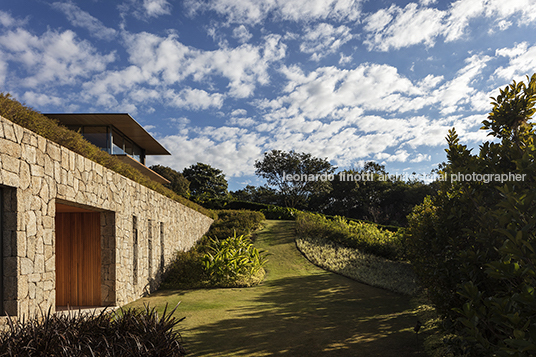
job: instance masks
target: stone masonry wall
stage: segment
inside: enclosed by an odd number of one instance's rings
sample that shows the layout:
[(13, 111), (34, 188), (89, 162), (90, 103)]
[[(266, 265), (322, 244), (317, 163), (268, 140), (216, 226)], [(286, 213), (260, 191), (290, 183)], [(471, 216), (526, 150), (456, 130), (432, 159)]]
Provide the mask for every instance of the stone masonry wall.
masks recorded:
[(12, 316), (33, 315), (51, 307), (55, 311), (55, 216), (57, 203), (67, 204), (101, 212), (101, 287), (103, 304), (120, 305), (128, 303), (153, 290), (158, 284), (163, 266), (169, 263), (176, 250), (189, 250), (209, 228), (213, 220), (204, 215), (118, 174), (7, 120), (0, 116), (0, 186), (3, 198), (2, 212), (4, 310)]

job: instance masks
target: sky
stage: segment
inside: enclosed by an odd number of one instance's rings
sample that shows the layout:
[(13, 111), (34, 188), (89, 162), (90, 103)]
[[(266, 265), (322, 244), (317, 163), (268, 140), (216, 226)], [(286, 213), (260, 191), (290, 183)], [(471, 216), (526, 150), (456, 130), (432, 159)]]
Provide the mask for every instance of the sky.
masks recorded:
[(232, 191), (251, 185), (264, 184), (255, 174), (254, 162), (272, 149), (303, 152), (328, 160), (340, 170), (361, 167), (367, 160), (383, 164), (389, 173), (426, 175), (445, 159), (446, 133), (454, 126), (463, 144), (476, 148), (488, 138), (480, 125), (491, 109), (491, 98), (514, 80), (522, 81), (536, 72), (536, 0), (381, 1), (373, 0), (74, 0), (62, 1), (24, 0), (0, 0), (0, 90), (40, 112), (128, 113), (173, 154), (148, 158), (148, 165), (161, 164), (179, 171), (200, 161), (223, 171)]

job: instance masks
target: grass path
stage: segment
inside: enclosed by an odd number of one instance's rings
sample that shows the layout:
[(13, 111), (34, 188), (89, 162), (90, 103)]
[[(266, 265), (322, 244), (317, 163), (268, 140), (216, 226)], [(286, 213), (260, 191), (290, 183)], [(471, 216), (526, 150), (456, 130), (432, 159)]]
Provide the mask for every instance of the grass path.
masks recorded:
[(181, 302), (176, 312), (177, 317), (187, 316), (179, 325), (185, 346), (190, 356), (386, 356), (422, 356), (422, 341), (413, 330), (416, 320), (409, 298), (380, 289), (368, 286), (318, 268), (307, 261), (295, 247), (293, 233), (294, 222), (282, 221), (267, 221), (265, 229), (258, 233), (255, 245), (271, 253), (267, 267), (268, 274), (263, 284), (252, 288), (218, 289), (207, 289), (183, 291), (159, 291), (130, 305), (142, 306), (145, 302), (162, 309), (166, 302), (172, 307)]

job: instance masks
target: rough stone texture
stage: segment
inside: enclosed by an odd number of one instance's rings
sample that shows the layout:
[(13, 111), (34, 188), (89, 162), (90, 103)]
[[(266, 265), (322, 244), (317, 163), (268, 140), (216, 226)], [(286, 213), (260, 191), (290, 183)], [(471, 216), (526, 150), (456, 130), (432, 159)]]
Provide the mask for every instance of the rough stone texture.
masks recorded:
[[(213, 220), (200, 213), (143, 186), (0, 117), (0, 186), (3, 195), (2, 214), (4, 311), (13, 316), (33, 315), (41, 311), (55, 310), (56, 293), (55, 256), (55, 226), (56, 202), (101, 212), (101, 288), (103, 305), (122, 305), (132, 301), (155, 289), (159, 282), (163, 267), (170, 262), (176, 250), (189, 250), (209, 228)], [(137, 229), (137, 238), (134, 233), (135, 224)]]

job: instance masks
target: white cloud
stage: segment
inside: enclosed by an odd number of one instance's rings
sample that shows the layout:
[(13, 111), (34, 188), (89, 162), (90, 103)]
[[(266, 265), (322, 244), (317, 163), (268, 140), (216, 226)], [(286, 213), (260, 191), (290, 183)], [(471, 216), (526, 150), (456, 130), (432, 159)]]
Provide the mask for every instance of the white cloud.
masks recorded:
[(244, 43), (250, 40), (253, 36), (244, 25), (241, 25), (233, 29), (233, 37), (235, 37), (240, 43)]
[(431, 159), (431, 155), (428, 154), (418, 153), (417, 154), (414, 158), (410, 160), (410, 162), (415, 163), (426, 161), (430, 161)]
[(49, 31), (40, 36), (36, 36), (21, 28), (11, 31), (6, 31), (0, 35), (0, 48), (8, 65), (12, 63), (22, 64), (26, 69), (27, 76), (21, 79), (21, 85), (28, 87), (33, 87), (46, 84), (75, 84), (78, 79), (86, 78), (95, 73), (103, 71), (109, 63), (115, 61), (115, 54), (111, 53), (103, 55), (99, 54), (89, 42), (78, 40), (75, 33), (68, 30), (63, 32)]
[(357, 20), (361, 12), (360, 5), (361, 1), (355, 0), (310, 0), (306, 1), (300, 0), (206, 0), (186, 0), (185, 5), (192, 17), (196, 12), (214, 11), (221, 15), (226, 17), (229, 23), (238, 23), (257, 24), (263, 21), (269, 16), (273, 16), (277, 19), (284, 20), (304, 22), (319, 20), (333, 19), (338, 20)]
[(430, 103), (439, 102), (442, 114), (449, 114), (455, 112), (461, 105), (468, 105), (480, 109), (482, 98), (481, 93), (474, 87), (473, 80), (481, 75), (482, 70), (486, 67), (491, 58), (487, 56), (474, 55), (465, 60), (466, 66), (459, 70), (454, 78), (433, 91)]
[(514, 0), (506, 2), (502, 0), (460, 0), (453, 2), (446, 11), (428, 7), (432, 2), (428, 1), (421, 1), (421, 6), (415, 3), (409, 3), (403, 8), (393, 5), (387, 9), (381, 9), (365, 17), (364, 22), (364, 31), (369, 32), (364, 42), (370, 50), (388, 51), (422, 43), (432, 47), (439, 36), (443, 36), (447, 42), (457, 40), (468, 35), (470, 21), (477, 18), (485, 18), (485, 21), (494, 23), (497, 29), (501, 31), (505, 30), (513, 24), (510, 18), (516, 14), (520, 15), (518, 22), (519, 25), (530, 23), (536, 21), (536, 3), (532, 0)]
[(7, 12), (0, 10), (0, 25), (7, 27), (23, 26), (27, 24), (27, 20), (17, 20), (14, 18)]
[(381, 10), (377, 13), (372, 15), (365, 20), (365, 30), (372, 32), (364, 42), (371, 49), (376, 49), (382, 51), (386, 51), (392, 48), (397, 49), (420, 43), (424, 43), (428, 46), (433, 45), (435, 39), (442, 31), (442, 23), (445, 13), (439, 10), (430, 8), (420, 8), (414, 3), (410, 3), (403, 9), (393, 5), (387, 10)]
[(260, 147), (263, 143), (265, 139), (254, 133), (248, 133), (245, 131), (238, 131), (231, 128), (213, 128), (211, 133), (209, 128), (205, 134), (197, 137), (192, 137), (180, 135), (168, 136), (158, 139), (170, 152), (179, 153), (181, 154), (168, 157), (162, 157), (158, 159), (159, 163), (176, 169), (182, 171), (182, 169), (198, 162), (205, 163), (222, 170), (227, 177), (234, 177), (244, 175), (254, 175), (254, 161), (260, 157), (262, 152)]
[(142, 33), (127, 36), (127, 48), (130, 55), (130, 61), (141, 69), (141, 72), (152, 78), (156, 82), (162, 81), (167, 84), (178, 83), (189, 77), (198, 82), (206, 81), (210, 76), (219, 75), (229, 80), (229, 95), (241, 98), (251, 96), (257, 84), (266, 84), (269, 78), (267, 70), (271, 62), (281, 59), (285, 54), (285, 47), (280, 41), (280, 37), (273, 35), (267, 36), (261, 48), (248, 44), (244, 44), (238, 47), (229, 49), (225, 48), (213, 51), (203, 51), (191, 48), (178, 41), (176, 35), (171, 35), (166, 38), (162, 38), (148, 33)]
[(510, 58), (508, 66), (497, 68), (494, 74), (501, 78), (505, 79), (509, 81), (513, 79), (520, 80), (524, 80), (525, 75), (531, 75), (536, 72), (536, 46), (528, 47), (528, 43), (525, 42), (518, 44), (512, 48), (501, 48), (496, 51), (496, 55)]
[(212, 107), (219, 108), (222, 106), (223, 96), (218, 93), (211, 94), (203, 90), (186, 88), (177, 93), (173, 90), (166, 91), (164, 95), (166, 102), (175, 107), (188, 109), (191, 110), (198, 110), (207, 109)]
[(106, 27), (102, 22), (85, 11), (81, 10), (78, 6), (71, 1), (65, 2), (55, 2), (51, 4), (52, 7), (63, 12), (67, 17), (67, 18), (73, 26), (85, 28), (90, 32), (90, 34), (100, 39), (112, 40), (117, 35), (117, 31), (114, 29)]
[(33, 91), (28, 91), (24, 93), (22, 99), (27, 103), (31, 103), (31, 105), (39, 107), (50, 105), (60, 106), (64, 102), (65, 98), (61, 97), (48, 95), (43, 93), (37, 93)]
[(303, 38), (303, 41), (300, 46), (300, 50), (305, 53), (312, 53), (311, 59), (318, 60), (327, 55), (336, 52), (340, 47), (342, 45), (349, 41), (353, 37), (349, 27), (342, 25), (338, 27), (334, 27), (333, 25), (326, 23), (321, 23), (313, 27), (308, 27), (305, 31)]
[(156, 17), (162, 15), (166, 15), (171, 13), (171, 6), (168, 2), (167, 0), (143, 0), (143, 6), (146, 12), (149, 17)]

